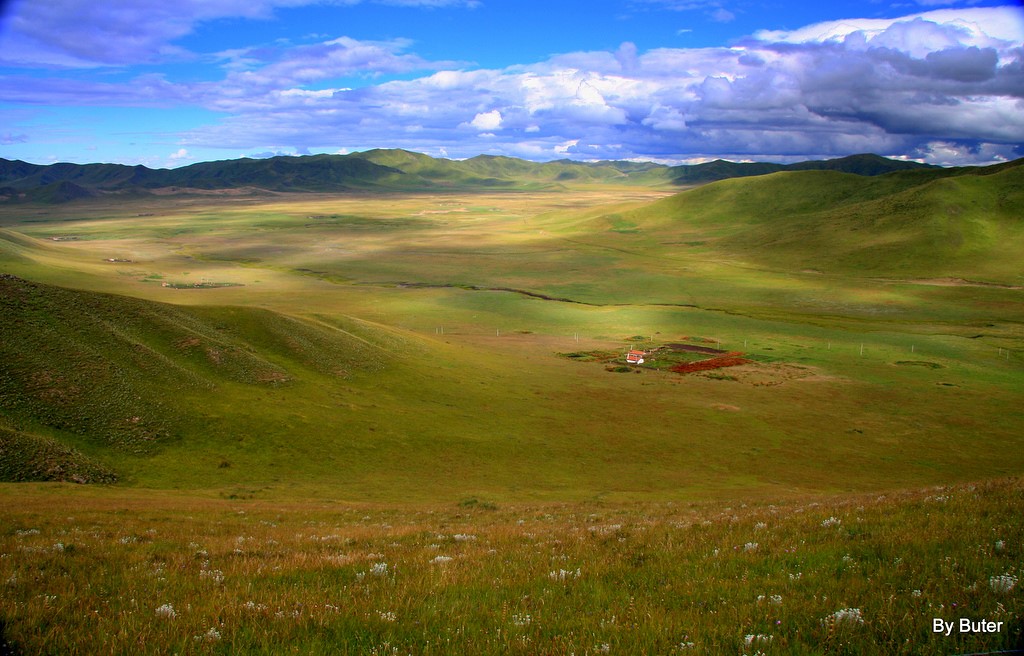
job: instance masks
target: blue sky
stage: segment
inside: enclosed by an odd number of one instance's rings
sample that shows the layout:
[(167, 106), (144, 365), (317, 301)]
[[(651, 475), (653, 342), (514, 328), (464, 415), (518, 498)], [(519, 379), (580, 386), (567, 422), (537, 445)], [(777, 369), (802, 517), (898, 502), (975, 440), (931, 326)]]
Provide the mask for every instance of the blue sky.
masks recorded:
[(456, 159), (486, 153), (536, 159), (636, 159), (674, 163), (724, 159), (784, 162), (870, 152), (943, 164), (985, 164), (1024, 156), (1024, 12), (1017, 3), (945, 0), (791, 2), (741, 0), (202, 0), (14, 0), (0, 14), (0, 157), (36, 162), (116, 162), (168, 168), (205, 160), (280, 154), (337, 153), (393, 146)]

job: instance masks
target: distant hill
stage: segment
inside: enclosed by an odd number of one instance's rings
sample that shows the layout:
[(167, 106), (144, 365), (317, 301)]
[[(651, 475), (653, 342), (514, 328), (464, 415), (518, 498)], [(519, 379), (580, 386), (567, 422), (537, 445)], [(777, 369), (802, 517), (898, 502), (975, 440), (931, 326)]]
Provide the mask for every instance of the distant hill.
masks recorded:
[(874, 154), (860, 154), (836, 159), (817, 161), (809, 161), (786, 165), (771, 163), (740, 163), (718, 160), (702, 164), (671, 167), (669, 175), (673, 183), (683, 185), (705, 183), (731, 178), (756, 176), (785, 171), (814, 170), (831, 170), (865, 176), (874, 176), (904, 170), (939, 169), (940, 167), (909, 161), (888, 159)]
[[(692, 189), (614, 218), (635, 225), (640, 232), (666, 239), (680, 230), (696, 228), (714, 237), (706, 243), (719, 254), (782, 269), (908, 278), (953, 276), (1020, 285), (1020, 255), (1024, 250), (1024, 159), (989, 167), (895, 171), (870, 177), (833, 170), (787, 170), (764, 176), (723, 180)], [(844, 163), (858, 166), (886, 165), (860, 156)]]
[(37, 165), (24, 162), (0, 159), (0, 198), (12, 202), (61, 203), (93, 196), (120, 193), (146, 194), (158, 189), (180, 193), (246, 188), (271, 192), (314, 192), (329, 193), (395, 191), (468, 190), (494, 188), (517, 189), (555, 188), (569, 184), (696, 185), (729, 178), (754, 176), (789, 170), (829, 170), (871, 176), (902, 170), (935, 168), (918, 163), (888, 159), (875, 155), (857, 155), (838, 159), (791, 164), (739, 163), (718, 160), (702, 164), (669, 167), (660, 164), (612, 161), (578, 162), (566, 159), (542, 163), (501, 156), (482, 155), (464, 160), (448, 160), (403, 150), (379, 149), (345, 155), (282, 156), (263, 159), (247, 158), (199, 163), (175, 169), (161, 169), (113, 164), (69, 164)]

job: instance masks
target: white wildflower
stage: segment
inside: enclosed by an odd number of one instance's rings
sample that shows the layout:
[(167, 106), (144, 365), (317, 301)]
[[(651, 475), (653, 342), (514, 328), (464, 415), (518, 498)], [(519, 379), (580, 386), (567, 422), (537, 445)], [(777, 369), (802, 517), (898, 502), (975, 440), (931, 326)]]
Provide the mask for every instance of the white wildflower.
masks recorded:
[(155, 609), (155, 612), (158, 617), (165, 617), (171, 619), (175, 618), (177, 614), (175, 610), (171, 604), (163, 604)]
[(994, 592), (1007, 593), (1014, 589), (1018, 581), (1018, 577), (1008, 574), (1004, 574), (1002, 575), (990, 577), (989, 582), (991, 588)]
[(431, 560), (432, 563), (438, 564), (442, 564), (450, 562), (454, 559), (449, 556), (442, 555), (438, 555)]
[(581, 569), (577, 568), (576, 570), (569, 570), (561, 569), (549, 572), (549, 578), (556, 581), (564, 581), (568, 579), (578, 579), (581, 575)]
[(454, 534), (453, 539), (457, 541), (474, 541), (478, 538), (476, 535), (466, 534)]
[(397, 619), (396, 613), (389, 611), (376, 611), (381, 620), (387, 622), (395, 622)]
[(831, 515), (829, 518), (821, 522), (821, 527), (828, 528), (833, 526), (837, 526), (841, 525), (841, 520)]
[(744, 551), (751, 552), (756, 551), (760, 545), (755, 542), (749, 542), (744, 545)]
[(385, 576), (388, 572), (388, 564), (383, 562), (379, 562), (373, 564), (370, 569), (370, 573), (375, 576)]
[(767, 528), (767, 524), (763, 522), (759, 522), (754, 526), (755, 530), (763, 530)]
[(862, 612), (859, 608), (845, 608), (839, 610), (823, 619), (821, 623), (827, 627), (839, 625), (855, 625), (864, 623)]
[(1005, 550), (1005, 541), (1003, 540), (997, 540), (994, 545), (996, 553), (997, 552), (1001, 552)]
[(529, 626), (532, 622), (532, 616), (528, 614), (514, 614), (512, 617), (512, 621), (513, 625), (518, 626)]
[(611, 648), (609, 643), (602, 643), (595, 648), (598, 653), (606, 654), (610, 653)]
[(220, 641), (222, 636), (216, 628), (212, 627), (204, 634), (203, 639), (207, 642), (215, 642)]
[(752, 647), (756, 643), (769, 643), (774, 639), (774, 635), (756, 634), (749, 634), (744, 637), (744, 642), (746, 647)]
[(923, 593), (920, 589), (916, 589), (912, 590), (911, 595), (912, 597), (917, 598), (921, 597)]

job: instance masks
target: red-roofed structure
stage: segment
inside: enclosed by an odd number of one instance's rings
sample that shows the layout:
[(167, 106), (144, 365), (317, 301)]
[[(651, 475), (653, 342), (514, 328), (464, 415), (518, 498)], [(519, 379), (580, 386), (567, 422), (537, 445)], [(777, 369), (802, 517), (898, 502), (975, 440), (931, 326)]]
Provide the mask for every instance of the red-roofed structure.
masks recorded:
[(645, 351), (631, 350), (628, 353), (626, 359), (627, 363), (632, 364), (643, 364), (644, 362)]

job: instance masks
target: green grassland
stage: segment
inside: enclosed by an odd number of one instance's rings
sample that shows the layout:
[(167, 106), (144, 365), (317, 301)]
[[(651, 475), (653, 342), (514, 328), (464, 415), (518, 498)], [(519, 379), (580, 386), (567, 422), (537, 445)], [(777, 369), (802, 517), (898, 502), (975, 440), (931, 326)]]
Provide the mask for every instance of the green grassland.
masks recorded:
[[(153, 492), (29, 484), (5, 485), (4, 527), (0, 532), (0, 612), (7, 623), (4, 639), (14, 648), (41, 654), (131, 653), (228, 654), (242, 653), (433, 654), (936, 654), (1012, 651), (1024, 641), (1024, 601), (1020, 593), (1022, 527), (1019, 514), (1024, 492), (1019, 479), (882, 494), (811, 497), (782, 503), (498, 504), (467, 497), (460, 504), (391, 506), (205, 499)], [(960, 618), (1002, 623), (987, 633), (960, 633)], [(935, 617), (958, 627), (950, 636), (932, 632)]]
[[(0, 432), (4, 480), (118, 481), (110, 488), (2, 486), (9, 552), (32, 521), (17, 510), (20, 499), (35, 499), (39, 520), (55, 532), (57, 518), (41, 509), (63, 495), (105, 505), (136, 497), (143, 508), (169, 498), (168, 522), (180, 522), (190, 505), (233, 503), (275, 513), (293, 503), (314, 521), (311, 501), (440, 514), (434, 518), (394, 520), (402, 530), (355, 538), (368, 553), (410, 535), (473, 530), (516, 555), (524, 548), (508, 532), (514, 513), (493, 521), (484, 508), (528, 507), (570, 523), (593, 507), (639, 522), (658, 503), (658, 539), (622, 536), (642, 558), (634, 565), (603, 541), (588, 558), (611, 563), (565, 606), (627, 618), (623, 588), (652, 599), (654, 582), (697, 576), (690, 598), (770, 595), (777, 559), (747, 555), (756, 586), (734, 593), (716, 592), (740, 561), (695, 574), (702, 547), (674, 531), (674, 508), (786, 504), (1019, 476), (1024, 469), (1024, 341), (1024, 199), (1020, 165), (968, 171), (904, 171), (868, 178), (832, 171), (791, 171), (719, 182), (677, 193), (615, 184), (375, 195), (218, 195), (85, 199), (60, 205), (0, 206)], [(505, 627), (508, 614), (534, 614), (547, 593), (525, 580), (505, 585), (478, 607), (492, 617), (458, 627), (429, 613), (462, 613), (454, 595), (430, 610), (409, 600), (439, 583), (425, 564), (395, 610), (379, 597), (356, 613), (259, 634), (240, 610), (197, 612), (173, 639), (153, 622), (154, 608), (166, 602), (180, 610), (191, 588), (136, 612), (167, 650), (264, 650), (281, 638), (315, 651), (317, 626), (353, 653), (434, 653), (411, 637), (430, 625), (431, 640), (472, 640), (470, 652), (601, 653), (605, 643), (620, 653), (669, 652), (692, 640), (705, 653), (756, 651), (742, 636), (772, 633), (753, 603), (692, 629), (694, 616), (651, 605), (616, 636), (564, 617), (526, 630)], [(871, 506), (871, 528), (854, 560), (907, 545), (913, 576), (867, 568), (877, 583), (847, 597), (821, 582), (804, 590), (804, 600), (763, 653), (814, 653), (820, 640), (833, 652), (939, 653), (951, 643), (930, 639), (914, 597), (871, 612), (869, 627), (821, 628), (824, 616), (914, 586), (938, 585), (924, 560), (954, 548), (955, 537), (931, 539), (930, 506), (911, 494), (906, 504)], [(686, 340), (744, 354), (749, 364), (680, 376), (655, 362), (619, 374), (611, 363), (563, 354), (653, 348)], [(93, 629), (31, 633), (25, 598), (2, 611), (17, 641), (72, 654)], [(1019, 549), (1020, 519), (995, 520), (1020, 500), (1017, 482), (979, 499), (987, 530)], [(971, 608), (1020, 616), (1019, 586), (1004, 598), (984, 586), (995, 573), (976, 564), (940, 594), (982, 581)], [(291, 564), (275, 581), (298, 591), (273, 602), (283, 609), (318, 591), (318, 576), (353, 575)], [(813, 543), (820, 573), (841, 570), (843, 544)], [(515, 161), (471, 161), (480, 174), (512, 175)], [(1020, 630), (957, 646), (965, 650), (1008, 646)], [(489, 590), (500, 576), (483, 573), (450, 584)], [(360, 632), (353, 627), (377, 611), (400, 616)], [(219, 616), (227, 641), (195, 640)], [(663, 616), (672, 636), (632, 630)], [(967, 491), (945, 533), (956, 537), (954, 521), (968, 522)], [(796, 541), (806, 527), (795, 519), (776, 546)], [(713, 540), (743, 545), (726, 520)], [(440, 518), (467, 499), (476, 501), (464, 518)], [(186, 557), (175, 540), (160, 557), (171, 563)], [(431, 167), (437, 162), (397, 162), (388, 152), (378, 164)], [(573, 545), (572, 529), (562, 527), (550, 539)], [(880, 637), (894, 625), (907, 646)], [(156, 511), (135, 532), (158, 528)], [(97, 526), (108, 511), (96, 509), (87, 521)], [(889, 512), (908, 527), (898, 536)]]

